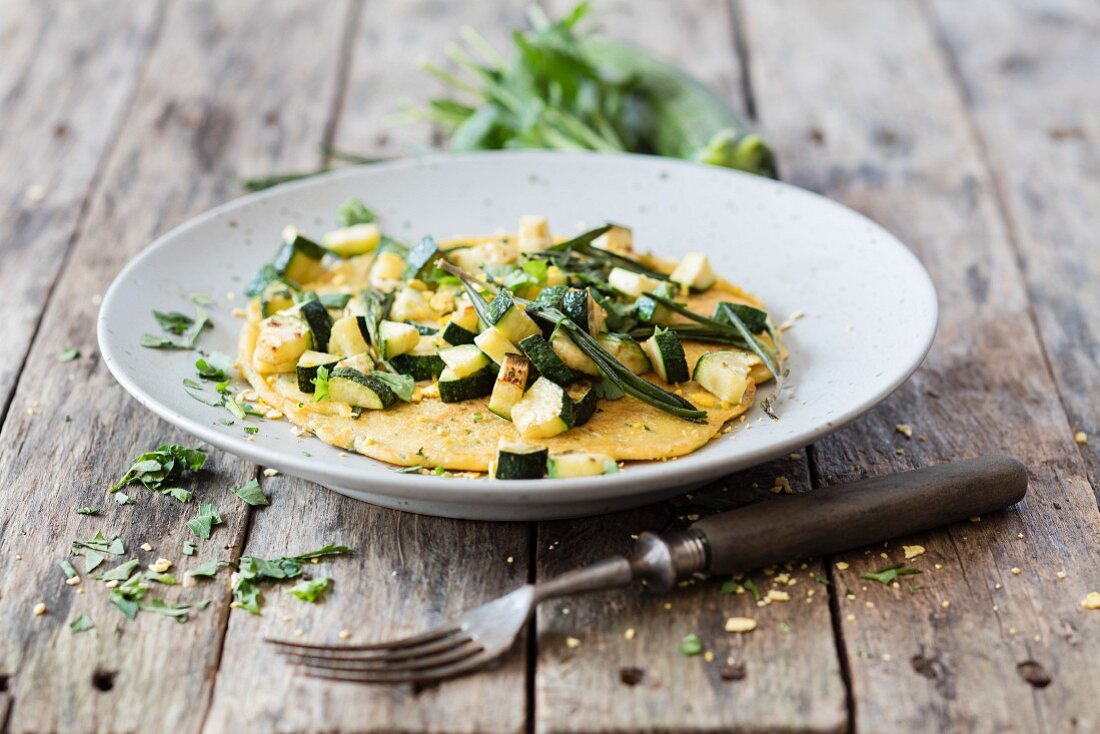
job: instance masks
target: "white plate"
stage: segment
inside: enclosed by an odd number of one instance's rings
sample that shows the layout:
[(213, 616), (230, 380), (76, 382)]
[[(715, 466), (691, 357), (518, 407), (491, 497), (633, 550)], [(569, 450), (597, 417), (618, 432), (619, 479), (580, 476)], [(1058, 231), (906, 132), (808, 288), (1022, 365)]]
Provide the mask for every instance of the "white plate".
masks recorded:
[[(919, 365), (934, 339), (938, 304), (931, 280), (914, 255), (896, 239), (870, 220), (822, 197), (782, 183), (722, 169), (645, 156), (510, 152), (421, 158), (346, 170), (235, 200), (181, 226), (155, 241), (120, 273), (103, 300), (97, 333), (105, 363), (121, 384), (144, 405), (174, 425), (225, 451), (373, 503), (419, 513), (464, 518), (512, 520), (572, 517), (628, 508), (671, 496), (699, 483), (797, 450), (864, 413), (903, 383)], [(755, 406), (745, 422), (693, 454), (675, 461), (630, 465), (618, 475), (562, 480), (496, 481), (399, 474), (386, 464), (358, 455), (346, 455), (314, 438), (296, 438), (287, 421), (264, 421), (251, 442), (240, 426), (219, 423), (228, 414), (190, 398), (180, 381), (193, 376), (195, 353), (140, 348), (143, 332), (159, 333), (150, 310), (194, 311), (188, 294), (207, 293), (217, 302), (209, 311), (216, 328), (202, 335), (200, 346), (234, 355), (240, 321), (230, 312), (245, 305), (244, 282), (273, 255), (288, 222), (314, 234), (333, 227), (336, 207), (350, 196), (360, 197), (378, 212), (385, 232), (409, 241), (427, 232), (441, 238), (513, 229), (522, 213), (546, 214), (555, 232), (568, 235), (609, 220), (630, 225), (640, 246), (673, 258), (693, 249), (708, 252), (717, 272), (762, 297), (778, 322), (799, 311), (805, 314), (787, 334), (790, 377), (776, 408), (781, 420), (771, 421)]]

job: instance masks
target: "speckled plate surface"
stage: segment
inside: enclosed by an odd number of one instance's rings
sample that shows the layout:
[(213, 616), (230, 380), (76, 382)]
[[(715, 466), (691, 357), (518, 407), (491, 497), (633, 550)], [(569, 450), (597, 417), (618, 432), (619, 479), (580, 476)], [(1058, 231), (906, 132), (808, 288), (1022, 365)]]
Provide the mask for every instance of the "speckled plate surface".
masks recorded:
[[(176, 228), (153, 243), (121, 272), (105, 296), (97, 325), (103, 359), (123, 387), (153, 412), (201, 440), (262, 465), (311, 480), (358, 499), (408, 511), (461, 518), (523, 520), (580, 516), (628, 508), (671, 496), (706, 481), (797, 450), (861, 415), (895, 390), (918, 367), (932, 342), (937, 320), (937, 300), (931, 280), (914, 255), (892, 235), (864, 217), (822, 197), (785, 184), (722, 169), (645, 156), (512, 152), (413, 159), (346, 170), (238, 199)], [(239, 422), (224, 426), (225, 411), (190, 398), (181, 381), (194, 375), (195, 353), (139, 347), (143, 332), (157, 332), (151, 309), (193, 312), (190, 294), (205, 293), (216, 301), (207, 309), (216, 327), (203, 335), (199, 346), (235, 355), (240, 320), (231, 311), (244, 305), (243, 284), (273, 253), (288, 222), (317, 234), (334, 226), (335, 208), (350, 196), (360, 197), (378, 212), (384, 230), (403, 240), (430, 233), (440, 238), (513, 229), (522, 213), (546, 214), (555, 233), (569, 235), (607, 220), (632, 226), (638, 246), (673, 258), (693, 249), (708, 252), (717, 272), (763, 298), (778, 322), (804, 312), (787, 334), (790, 377), (775, 407), (781, 420), (771, 421), (755, 406), (745, 421), (692, 455), (674, 461), (630, 465), (618, 475), (562, 480), (496, 481), (400, 474), (381, 462), (343, 453), (312, 438), (295, 438), (287, 421), (249, 420), (260, 429), (250, 442)]]

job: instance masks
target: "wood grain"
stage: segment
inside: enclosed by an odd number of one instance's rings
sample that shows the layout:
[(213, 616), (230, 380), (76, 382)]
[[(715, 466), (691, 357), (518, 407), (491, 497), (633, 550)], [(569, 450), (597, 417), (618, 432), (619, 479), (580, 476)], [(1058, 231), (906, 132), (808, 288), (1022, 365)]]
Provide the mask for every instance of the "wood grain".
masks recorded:
[[(97, 528), (122, 534), (131, 553), (146, 563), (163, 554), (184, 570), (200, 559), (238, 554), (247, 525), (248, 508), (226, 491), (254, 474), (254, 467), (215, 453), (208, 471), (190, 484), (199, 500), (216, 502), (225, 520), (195, 559), (183, 559), (180, 548), (197, 509), (134, 487), (135, 506), (118, 506), (103, 493), (137, 453), (162, 441), (188, 441), (126, 396), (94, 355), (95, 296), (154, 235), (236, 193), (235, 173), (314, 164), (330, 105), (316, 102), (332, 98), (337, 44), (322, 41), (341, 38), (341, 17), (329, 2), (235, 3), (191, 2), (172, 5), (164, 20), (164, 31), (151, 56), (80, 235), (46, 313), (0, 437), (0, 581), (1, 669), (13, 700), (7, 726), (13, 731), (198, 731), (208, 705), (228, 608), (228, 597), (218, 582), (199, 589), (171, 588), (167, 598), (212, 599), (214, 603), (184, 626), (146, 612), (130, 623), (106, 603), (103, 585), (86, 579), (78, 588), (67, 587), (56, 563), (67, 555), (70, 539), (90, 536)], [(97, 630), (73, 635), (66, 627), (81, 612), (93, 617)], [(59, 365), (57, 354), (65, 346), (79, 347), (89, 357)], [(84, 505), (103, 508), (102, 518), (77, 516), (75, 508)], [(267, 121), (270, 111), (290, 110), (276, 127)], [(47, 614), (35, 617), (31, 610), (38, 601), (46, 602)], [(146, 539), (155, 547), (152, 553), (136, 549)]]
[[(796, 183), (815, 189), (869, 214), (912, 246), (935, 278), (943, 307), (936, 345), (921, 371), (880, 409), (815, 446), (817, 483), (823, 484), (994, 451), (1013, 453), (1029, 467), (1032, 490), (1017, 510), (845, 556), (832, 575), (840, 589), (853, 592), (840, 601), (840, 623), (855, 702), (857, 731), (1087, 731), (1100, 726), (1100, 688), (1094, 675), (1100, 619), (1079, 605), (1100, 575), (1100, 517), (1029, 316), (1027, 295), (957, 88), (917, 2), (856, 3), (786, 0), (743, 4), (759, 116), (781, 155), (781, 167)], [(920, 545), (926, 552), (908, 563), (924, 572), (891, 588), (861, 579), (860, 574), (903, 560), (901, 544)], [(912, 424), (915, 438), (908, 440), (894, 429), (898, 423)]]
[[(539, 731), (841, 731), (847, 723), (845, 692), (831, 626), (827, 587), (814, 580), (825, 578), (821, 563), (795, 564), (788, 573), (796, 585), (776, 585), (776, 575), (754, 574), (755, 583), (765, 594), (771, 588), (789, 591), (792, 601), (757, 608), (749, 595), (720, 595), (720, 581), (699, 583), (660, 599), (635, 589), (545, 603), (539, 610), (535, 717)], [(609, 34), (637, 44), (681, 66), (715, 88), (737, 108), (746, 108), (730, 14), (708, 2), (663, 3), (655, 1), (596, 7), (595, 22)], [(607, 555), (628, 551), (632, 534), (669, 527), (679, 518), (693, 518), (707, 509), (680, 501), (670, 506), (658, 506), (600, 518), (539, 524), (537, 577), (545, 578)], [(721, 481), (704, 493), (710, 504), (731, 505), (767, 495), (778, 476), (786, 476), (795, 492), (810, 489), (806, 463), (783, 460)], [(699, 635), (715, 658), (686, 658), (676, 651), (683, 637), (691, 632)], [(729, 634), (723, 628), (730, 616), (757, 618), (758, 628), (749, 634)], [(629, 684), (634, 669), (644, 671), (640, 682)], [(582, 642), (572, 649), (566, 641), (572, 637)], [(631, 641), (624, 638), (628, 629), (635, 630)], [(559, 12), (570, 3), (552, 5)]]
[[(425, 630), (516, 587), (528, 578), (529, 526), (524, 523), (479, 523), (430, 518), (390, 511), (345, 498), (300, 480), (280, 477), (265, 484), (273, 490), (274, 505), (255, 516), (246, 552), (267, 557), (334, 541), (359, 549), (359, 555), (330, 563), (337, 578), (332, 596), (314, 609), (276, 590), (268, 594), (269, 606), (262, 620), (234, 611), (228, 631), (207, 730), (386, 731), (508, 732), (522, 730), (526, 717), (526, 654), (523, 640), (496, 670), (420, 691), (407, 686), (393, 688), (322, 682), (297, 677), (262, 642), (262, 636), (289, 637), (300, 629), (304, 640), (338, 642), (343, 628), (358, 642), (387, 639)], [(416, 70), (413, 50), (434, 51), (453, 38), (461, 22), (472, 22), (496, 41), (522, 19), (522, 2), (464, 7), (436, 2), (382, 2), (368, 2), (355, 34), (348, 94), (336, 127), (336, 147), (370, 155), (399, 154), (406, 145), (426, 146), (431, 141), (426, 129), (386, 127), (401, 91), (423, 98), (435, 86)], [(254, 681), (264, 679), (263, 691), (257, 691)]]
[(1021, 262), (1039, 332), (1065, 410), (1070, 419), (1070, 433), (1082, 431), (1094, 440), (1079, 447), (1088, 465), (1092, 486), (1100, 487), (1100, 339), (1095, 316), (1100, 313), (1100, 254), (1095, 237), (1100, 228), (1100, 193), (1097, 189), (1097, 167), (1100, 163), (1100, 41), (1100, 5), (1080, 0), (1056, 0), (1039, 4), (1020, 2), (931, 3), (933, 20), (957, 68), (994, 183), (1009, 223), (1012, 243)]
[(113, 142), (159, 22), (161, 3), (148, 1), (128, 11), (108, 2), (82, 3), (46, 2), (6, 2), (0, 5), (0, 46), (4, 52), (0, 70), (0, 172), (0, 201), (5, 206), (0, 221), (0, 323), (4, 324), (5, 348), (0, 353), (0, 417), (1, 421), (56, 277), (61, 270), (107, 150)]

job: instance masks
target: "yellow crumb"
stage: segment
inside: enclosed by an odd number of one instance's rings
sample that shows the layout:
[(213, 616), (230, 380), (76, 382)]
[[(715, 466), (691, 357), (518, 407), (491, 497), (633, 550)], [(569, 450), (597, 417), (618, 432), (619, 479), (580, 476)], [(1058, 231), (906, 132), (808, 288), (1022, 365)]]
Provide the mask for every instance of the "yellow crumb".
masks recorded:
[(895, 425), (895, 431), (903, 436), (908, 439), (911, 439), (913, 435), (913, 430), (911, 425), (903, 423)]
[(574, 649), (580, 646), (582, 641), (577, 638), (573, 637), (566, 637), (565, 642), (567, 648)]
[(904, 558), (907, 560), (923, 555), (926, 551), (925, 547), (918, 545), (903, 545)]
[(1079, 431), (1074, 434), (1074, 439), (1077, 444), (1082, 445), (1086, 444), (1088, 440), (1088, 435), (1083, 431)]
[(757, 628), (757, 622), (754, 618), (740, 617), (729, 617), (725, 623), (725, 631), (732, 633), (745, 633), (753, 631)]
[(1100, 592), (1089, 592), (1081, 604), (1084, 609), (1091, 610), (1095, 610), (1100, 609)]

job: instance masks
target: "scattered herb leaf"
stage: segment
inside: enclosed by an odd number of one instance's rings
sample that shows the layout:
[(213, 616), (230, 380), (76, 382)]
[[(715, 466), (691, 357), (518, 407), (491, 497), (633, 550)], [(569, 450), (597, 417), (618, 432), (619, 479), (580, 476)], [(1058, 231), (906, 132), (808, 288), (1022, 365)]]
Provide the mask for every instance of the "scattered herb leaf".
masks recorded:
[(76, 510), (77, 514), (81, 515), (92, 516), (97, 516), (101, 515), (101, 511), (99, 509), (90, 507), (81, 507)]
[(884, 585), (888, 585), (895, 581), (899, 576), (917, 574), (922, 572), (917, 569), (909, 567), (905, 567), (903, 563), (897, 563), (885, 567), (873, 573), (864, 573), (859, 577), (863, 579), (875, 581)]
[(398, 398), (404, 402), (410, 402), (412, 398), (412, 394), (415, 387), (415, 381), (411, 375), (390, 373), (379, 370), (371, 373), (371, 377), (378, 379), (385, 383), (394, 393)]
[(84, 561), (85, 572), (89, 573), (102, 564), (105, 560), (105, 556), (93, 550), (87, 549), (84, 554), (85, 563)]
[(680, 653), (686, 656), (696, 656), (702, 653), (703, 649), (703, 644), (701, 638), (696, 634), (692, 633), (685, 636), (678, 647)]
[(83, 614), (70, 623), (69, 627), (70, 633), (80, 633), (92, 629), (94, 625), (93, 621), (86, 615)]
[(187, 573), (191, 576), (196, 577), (211, 578), (215, 576), (218, 570), (222, 567), (229, 564), (224, 561), (219, 561), (215, 559), (211, 559), (202, 562)]
[(328, 385), (329, 371), (325, 366), (318, 366), (316, 376), (310, 380), (315, 387), (313, 402), (318, 402), (329, 398), (329, 387)]
[(315, 603), (321, 599), (331, 587), (332, 583), (332, 579), (322, 576), (301, 582), (287, 589), (286, 593), (290, 594), (303, 601), (310, 603)]
[(321, 549), (296, 556), (265, 559), (247, 555), (240, 558), (236, 583), (233, 588), (233, 598), (239, 607), (257, 615), (261, 613), (260, 608), (262, 597), (258, 582), (286, 580), (299, 577), (302, 573), (302, 566), (313, 559), (333, 555), (353, 554), (355, 551), (344, 546), (328, 545)]
[(349, 199), (339, 206), (337, 213), (337, 221), (343, 227), (350, 227), (358, 224), (371, 223), (376, 221), (376, 214), (359, 199), (354, 197)]
[(231, 491), (251, 506), (266, 506), (270, 504), (270, 500), (262, 490), (260, 485), (257, 479), (253, 478), (243, 485), (239, 487), (232, 488)]
[(72, 565), (68, 560), (63, 560), (59, 562), (59, 565), (65, 574), (68, 579), (74, 578), (78, 576), (78, 574), (75, 569)]
[(121, 581), (125, 581), (131, 577), (140, 564), (139, 559), (132, 559), (94, 577), (103, 581), (110, 581), (114, 580)]
[(192, 556), (195, 554), (196, 548), (195, 544), (188, 540), (184, 540), (183, 543), (182, 551), (185, 556)]
[(214, 300), (208, 295), (201, 293), (194, 293), (189, 295), (189, 299), (195, 304), (199, 306), (208, 307), (214, 305)]
[(69, 362), (78, 359), (81, 355), (79, 350), (72, 348), (65, 348), (59, 356), (58, 361), (62, 363)]
[(218, 511), (215, 505), (210, 503), (202, 503), (199, 505), (198, 516), (187, 523), (188, 528), (198, 537), (204, 539), (209, 539), (214, 525), (221, 524), (222, 520)]
[(204, 380), (223, 381), (230, 379), (233, 359), (225, 354), (215, 350), (204, 356), (199, 357), (194, 364), (199, 376)]
[(752, 594), (754, 601), (759, 602), (762, 600), (763, 596), (758, 588), (751, 579), (746, 579), (741, 583), (747, 591)]
[(190, 492), (185, 500), (179, 489), (165, 486), (167, 482), (197, 471), (202, 468), (206, 460), (205, 450), (172, 444), (162, 444), (153, 451), (144, 453), (135, 458), (131, 467), (116, 484), (108, 490), (112, 493), (129, 484), (139, 482), (149, 489), (170, 495), (183, 502), (189, 501)]

